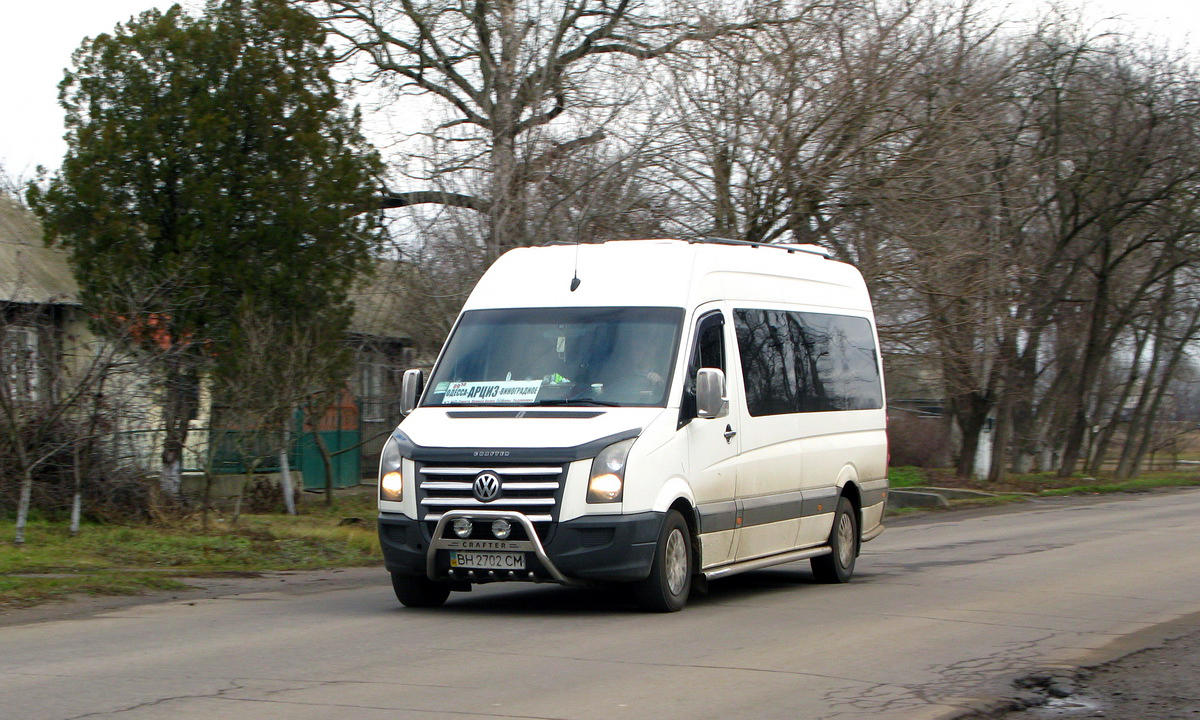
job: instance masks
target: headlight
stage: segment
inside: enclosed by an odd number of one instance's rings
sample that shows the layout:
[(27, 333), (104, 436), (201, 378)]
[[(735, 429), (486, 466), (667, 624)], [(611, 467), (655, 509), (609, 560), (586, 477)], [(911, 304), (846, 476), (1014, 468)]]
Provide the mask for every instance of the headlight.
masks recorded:
[(599, 453), (592, 463), (586, 502), (591, 503), (608, 503), (622, 501), (624, 477), (628, 455), (635, 439), (629, 439), (609, 446)]
[(383, 501), (398, 502), (402, 500), (403, 490), (402, 464), (403, 460), (397, 443), (394, 438), (389, 438), (386, 443), (381, 454), (379, 476), (379, 498)]

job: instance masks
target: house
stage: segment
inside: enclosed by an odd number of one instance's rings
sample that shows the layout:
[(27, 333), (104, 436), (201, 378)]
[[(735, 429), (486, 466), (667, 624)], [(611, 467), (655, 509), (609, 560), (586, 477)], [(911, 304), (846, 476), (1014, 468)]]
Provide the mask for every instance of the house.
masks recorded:
[[(103, 388), (105, 433), (96, 441), (104, 444), (108, 455), (121, 464), (156, 470), (160, 444), (155, 419), (158, 415), (153, 378), (112, 345), (91, 331), (89, 315), (80, 302), (80, 289), (71, 271), (66, 249), (45, 246), (41, 224), (29, 210), (7, 195), (0, 194), (0, 329), (4, 388), (19, 403), (43, 403), (43, 408), (66, 399), (102, 372), (106, 376)], [(207, 423), (206, 416), (198, 416), (191, 425), (199, 429)], [(206, 453), (204, 445), (189, 448), (194, 456)]]
[(65, 346), (64, 338), (79, 331), (86, 323), (79, 306), (77, 285), (69, 270), (64, 251), (43, 246), (40, 224), (29, 212), (10, 197), (0, 194), (0, 334), (0, 366), (5, 374), (4, 382), (17, 400), (34, 401), (53, 391), (53, 384), (64, 361)]
[[(40, 224), (33, 214), (11, 198), (0, 196), (0, 325), (3, 340), (0, 367), (16, 393), (29, 400), (53, 390), (56, 380), (96, 355), (105, 344), (89, 330), (89, 318), (79, 302), (79, 289), (71, 272), (66, 250), (44, 246)], [(346, 336), (356, 353), (356, 370), (343, 397), (324, 417), (300, 426), (293, 455), (295, 468), (304, 472), (306, 488), (323, 488), (323, 467), (312, 432), (319, 432), (335, 455), (335, 487), (356, 484), (364, 477), (373, 477), (384, 440), (398, 422), (398, 381), (411, 357), (410, 343), (400, 324), (400, 302), (393, 281), (402, 268), (397, 262), (383, 261), (374, 278), (364, 278), (352, 295), (357, 308)], [(114, 427), (107, 438), (117, 458), (157, 473), (162, 439), (154, 378), (142, 372), (109, 384), (105, 394), (123, 403), (120, 427)], [(206, 391), (202, 391), (201, 408), (191, 423), (183, 467), (196, 473), (208, 465), (219, 471), (237, 473), (245, 469), (243, 443), (228, 442), (230, 430), (210, 428), (211, 402)], [(269, 462), (257, 468), (266, 472), (273, 469)]]

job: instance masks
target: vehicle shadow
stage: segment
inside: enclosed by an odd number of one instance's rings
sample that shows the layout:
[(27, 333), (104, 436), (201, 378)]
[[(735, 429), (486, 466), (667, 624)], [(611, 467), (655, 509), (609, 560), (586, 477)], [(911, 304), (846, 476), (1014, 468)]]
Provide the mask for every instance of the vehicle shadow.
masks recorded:
[[(443, 607), (428, 612), (494, 616), (535, 614), (542, 616), (567, 615), (575, 616), (588, 615), (636, 614), (643, 613), (637, 605), (631, 588), (603, 586), (578, 588), (555, 585), (529, 585), (521, 583), (495, 583), (476, 587), (470, 592), (454, 592)], [(734, 602), (751, 601), (756, 598), (785, 592), (801, 594), (806, 597), (831, 587), (817, 582), (807, 564), (803, 567), (781, 567), (752, 571), (708, 583), (708, 592), (699, 592), (694, 588), (685, 611)], [(857, 574), (853, 582), (869, 581), (870, 574)]]

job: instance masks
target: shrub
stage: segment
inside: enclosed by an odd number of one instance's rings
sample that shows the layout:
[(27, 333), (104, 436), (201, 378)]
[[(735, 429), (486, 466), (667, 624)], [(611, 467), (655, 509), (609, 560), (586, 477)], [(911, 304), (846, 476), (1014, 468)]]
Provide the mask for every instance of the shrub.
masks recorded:
[[(30, 512), (48, 520), (60, 520), (69, 517), (75, 490), (75, 448), (80, 447), (82, 509), (85, 519), (116, 522), (150, 520), (176, 511), (177, 500), (158, 497), (156, 478), (142, 470), (111, 456), (101, 447), (102, 443), (91, 444), (90, 450), (84, 451), (86, 430), (78, 422), (61, 420), (47, 432), (43, 432), (38, 438), (22, 437), (27, 457), (45, 457), (34, 469)], [(11, 445), (0, 445), (0, 515), (15, 515), (20, 489), (21, 469)]]
[(953, 450), (949, 432), (942, 417), (902, 412), (889, 415), (888, 434), (890, 461), (892, 466), (913, 466), (926, 468), (945, 467), (949, 465)]
[(282, 488), (280, 484), (271, 479), (260, 477), (250, 483), (246, 491), (247, 511), (253, 514), (264, 514), (284, 512), (286, 510)]

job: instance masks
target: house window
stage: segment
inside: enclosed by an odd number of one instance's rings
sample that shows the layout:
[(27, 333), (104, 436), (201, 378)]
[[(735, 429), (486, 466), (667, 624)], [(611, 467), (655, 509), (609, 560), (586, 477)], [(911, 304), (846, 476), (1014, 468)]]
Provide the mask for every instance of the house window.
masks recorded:
[(40, 366), (38, 348), (38, 337), (36, 329), (27, 327), (9, 327), (2, 329), (0, 344), (0, 364), (13, 399), (22, 402), (33, 402), (37, 400), (40, 383)]

